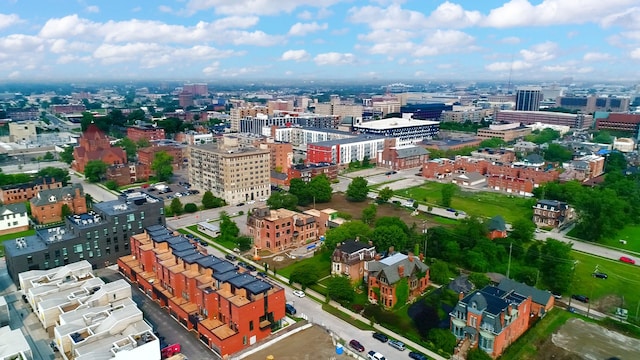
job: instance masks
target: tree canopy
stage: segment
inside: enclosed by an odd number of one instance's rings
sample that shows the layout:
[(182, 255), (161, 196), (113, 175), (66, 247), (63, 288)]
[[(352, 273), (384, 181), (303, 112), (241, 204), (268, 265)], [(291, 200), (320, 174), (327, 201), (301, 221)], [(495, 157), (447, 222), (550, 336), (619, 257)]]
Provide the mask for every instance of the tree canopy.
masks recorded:
[(151, 169), (155, 172), (156, 179), (159, 181), (166, 181), (170, 179), (173, 175), (173, 166), (172, 164), (173, 160), (173, 156), (164, 151), (160, 151), (155, 154), (151, 165)]
[(271, 195), (266, 202), (267, 206), (271, 209), (278, 209), (283, 208), (288, 209), (293, 211), (297, 210), (298, 199), (295, 195), (285, 192), (275, 191), (271, 193)]
[(211, 191), (207, 190), (203, 195), (202, 202), (204, 208), (207, 209), (217, 208), (226, 205), (226, 203), (223, 199), (215, 197)]
[(91, 160), (85, 165), (84, 174), (86, 178), (89, 182), (98, 182), (102, 180), (106, 174), (107, 168), (107, 164), (101, 160)]
[(559, 144), (551, 143), (543, 153), (544, 160), (551, 162), (566, 162), (572, 160), (573, 152), (567, 148)]
[(357, 202), (361, 202), (366, 200), (369, 190), (368, 182), (365, 178), (361, 177), (355, 177), (351, 182), (348, 187), (346, 192), (346, 196), (347, 200)]
[(69, 183), (70, 179), (69, 170), (62, 168), (50, 167), (46, 167), (39, 170), (35, 177), (50, 177), (62, 182), (63, 186), (65, 186)]
[(362, 222), (363, 221), (351, 221), (343, 224), (338, 227), (330, 229), (325, 233), (325, 245), (331, 252), (335, 248), (337, 244), (349, 240), (354, 240), (358, 238), (362, 241), (368, 241), (371, 237), (372, 230), (370, 226)]

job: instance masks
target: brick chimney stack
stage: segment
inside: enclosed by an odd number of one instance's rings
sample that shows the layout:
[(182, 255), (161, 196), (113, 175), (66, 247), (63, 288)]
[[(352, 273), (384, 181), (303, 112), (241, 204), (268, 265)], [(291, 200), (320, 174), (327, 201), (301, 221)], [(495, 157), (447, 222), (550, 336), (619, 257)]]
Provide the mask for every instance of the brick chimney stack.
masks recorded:
[(389, 249), (388, 254), (389, 256), (393, 254), (394, 252), (394, 246), (390, 246)]
[(402, 265), (398, 265), (398, 273), (400, 277), (404, 277), (404, 266)]
[(408, 252), (408, 256), (407, 254), (409, 262), (413, 262), (414, 260), (414, 254), (412, 252)]

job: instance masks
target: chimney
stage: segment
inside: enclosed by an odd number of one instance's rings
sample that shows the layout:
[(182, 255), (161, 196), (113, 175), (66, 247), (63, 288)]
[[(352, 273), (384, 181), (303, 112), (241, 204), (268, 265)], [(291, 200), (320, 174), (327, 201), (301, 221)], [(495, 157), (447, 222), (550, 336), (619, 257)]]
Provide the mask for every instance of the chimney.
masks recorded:
[(408, 256), (407, 254), (409, 262), (413, 262), (414, 258), (414, 254), (412, 252), (408, 252)]
[(394, 252), (394, 246), (390, 246), (389, 249), (388, 254), (389, 256), (393, 254)]
[(404, 266), (402, 265), (398, 265), (398, 273), (400, 277), (404, 277)]
[(358, 242), (360, 238), (359, 236), (356, 236), (355, 241)]
[(369, 239), (368, 244), (369, 246), (373, 246), (373, 242), (370, 240)]
[(374, 257), (375, 262), (376, 261), (380, 261), (381, 259), (381, 255), (377, 253), (376, 253)]
[(460, 292), (458, 297), (459, 299), (459, 301), (463, 299), (464, 297), (464, 293), (462, 292)]
[(419, 256), (420, 261), (423, 262), (424, 262), (425, 257), (423, 253), (420, 253)]

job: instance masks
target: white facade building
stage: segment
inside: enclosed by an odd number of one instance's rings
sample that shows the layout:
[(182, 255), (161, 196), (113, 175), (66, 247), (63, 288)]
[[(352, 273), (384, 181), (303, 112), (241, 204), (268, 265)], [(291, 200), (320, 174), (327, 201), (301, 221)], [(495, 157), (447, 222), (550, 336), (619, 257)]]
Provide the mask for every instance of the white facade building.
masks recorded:
[(26, 207), (24, 203), (17, 203), (15, 204), (0, 205), (0, 234), (3, 234), (20, 231), (27, 230), (29, 226), (29, 216), (28, 218)]
[(385, 119), (359, 123), (353, 126), (354, 131), (366, 134), (381, 136), (389, 138), (396, 138), (396, 146), (400, 147), (419, 143), (426, 139), (431, 139), (437, 135), (439, 131), (439, 122), (435, 121), (420, 120), (416, 120), (409, 118), (389, 118)]

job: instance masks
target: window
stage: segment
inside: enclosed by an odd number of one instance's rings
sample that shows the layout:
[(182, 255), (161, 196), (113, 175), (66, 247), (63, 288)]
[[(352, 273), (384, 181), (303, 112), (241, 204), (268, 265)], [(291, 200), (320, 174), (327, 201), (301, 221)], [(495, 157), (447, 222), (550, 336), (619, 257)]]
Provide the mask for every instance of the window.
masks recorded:
[(86, 238), (89, 239), (91, 238), (91, 232), (90, 231), (86, 233)]
[(110, 247), (106, 247), (106, 249), (105, 250), (107, 255), (111, 254), (111, 252)]
[(59, 258), (60, 256), (60, 250), (58, 249), (59, 250), (55, 250), (54, 255), (55, 258)]
[(117, 243), (115, 246), (115, 252), (119, 252), (119, 246)]
[(140, 219), (143, 220), (144, 220), (144, 215), (145, 217), (144, 211), (141, 211), (140, 214)]
[(95, 249), (99, 248), (98, 241), (99, 240), (94, 240), (94, 247)]
[(252, 319), (250, 322), (249, 320), (249, 329), (251, 332), (254, 328), (254, 324)]
[(127, 215), (127, 222), (131, 222), (135, 221), (135, 214), (133, 213)]
[[(83, 248), (82, 244), (78, 244), (73, 246), (74, 252), (75, 253), (81, 253), (83, 250)], [(66, 256), (66, 253), (65, 254)]]
[(96, 250), (96, 255), (97, 257), (101, 257), (101, 250), (99, 249)]
[(33, 258), (32, 256), (28, 256), (27, 259), (27, 264), (33, 264)]
[(105, 228), (103, 229), (103, 233), (105, 237), (108, 236), (108, 230), (109, 229)]
[(66, 247), (62, 249), (63, 256), (67, 256), (67, 249)]
[[(119, 224), (119, 218), (116, 216), (114, 219), (114, 224), (117, 225)], [(114, 228), (115, 230), (115, 227)]]
[(96, 229), (94, 232), (94, 238), (97, 239), (99, 238), (99, 233)]
[(47, 260), (51, 259), (50, 258), (50, 254), (49, 253), (45, 253), (44, 255), (44, 259)]

